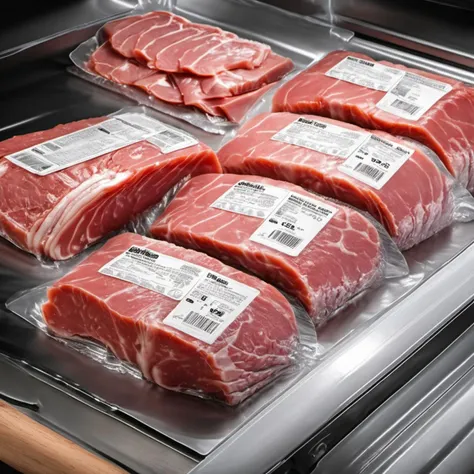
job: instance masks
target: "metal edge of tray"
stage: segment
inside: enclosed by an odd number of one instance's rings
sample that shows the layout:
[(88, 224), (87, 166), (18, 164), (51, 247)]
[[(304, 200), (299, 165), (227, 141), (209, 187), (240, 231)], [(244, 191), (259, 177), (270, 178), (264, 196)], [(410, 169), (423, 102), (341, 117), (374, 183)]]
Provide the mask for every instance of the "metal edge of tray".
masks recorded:
[(249, 474), (266, 472), (275, 465), (276, 460), (282, 460), (282, 453), (293, 452), (313, 434), (315, 429), (327, 423), (331, 418), (359, 396), (376, 381), (388, 373), (420, 345), (420, 341), (434, 334), (442, 327), (472, 299), (472, 289), (474, 285), (474, 245), (470, 247), (429, 279), (415, 291), (394, 307), (364, 332), (360, 332), (350, 340), (341, 343), (341, 349), (331, 354), (309, 375), (273, 404), (248, 423), (234, 438), (217, 449), (192, 470), (192, 474), (234, 474), (244, 473)]
[(83, 447), (133, 472), (169, 474), (186, 474), (197, 462), (193, 459), (161, 443), (151, 436), (124, 423), (124, 422), (100, 411), (90, 403), (70, 392), (65, 392), (37, 377), (33, 376), (13, 361), (0, 354), (0, 399), (4, 399), (33, 419), (58, 432)]
[[(434, 360), (400, 390), (394, 394), (343, 440), (318, 464), (313, 474), (346, 473), (363, 471), (368, 473), (381, 472), (430, 472), (447, 472), (444, 467), (454, 460), (449, 458), (459, 449), (464, 452), (463, 444), (470, 440), (471, 447), (474, 433), (472, 412), (469, 408), (474, 400), (474, 354), (472, 350), (474, 338), (474, 327), (472, 324), (461, 336), (456, 339)], [(474, 454), (471, 449), (469, 456), (471, 467), (474, 460)], [(456, 464), (454, 472), (459, 473), (462, 464)]]

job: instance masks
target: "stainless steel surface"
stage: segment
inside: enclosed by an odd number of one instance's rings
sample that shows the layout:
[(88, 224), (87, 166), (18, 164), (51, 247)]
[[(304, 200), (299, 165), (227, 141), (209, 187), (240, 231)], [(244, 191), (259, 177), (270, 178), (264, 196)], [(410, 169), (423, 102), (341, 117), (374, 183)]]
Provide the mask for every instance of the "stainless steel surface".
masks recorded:
[(66, 32), (78, 31), (93, 25), (98, 25), (106, 19), (123, 14), (133, 9), (138, 4), (138, 0), (108, 0), (104, 1), (90, 0), (63, 0), (59, 2), (41, 2), (25, 0), (22, 4), (21, 13), (15, 7), (4, 12), (8, 14), (1, 20), (2, 30), (0, 37), (0, 59), (10, 56), (39, 43), (43, 43)]
[[(429, 472), (438, 474), (471, 472), (474, 464), (474, 452), (472, 448), (474, 440), (474, 417), (472, 413), (472, 406), (474, 402), (474, 326), (471, 326), (466, 332), (403, 388), (380, 407), (326, 456), (314, 470), (314, 474), (383, 473), (410, 473)], [(474, 308), (470, 308), (472, 315)]]
[(316, 17), (352, 31), (356, 34), (439, 58), (470, 68), (474, 68), (474, 51), (472, 47), (474, 36), (474, 3), (469, 0), (444, 0), (439, 1), (419, 0), (288, 0), (263, 0), (267, 3), (275, 5), (293, 12), (297, 12)]
[[(273, 468), (329, 421), (389, 373), (455, 316), (464, 305), (471, 300), (474, 280), (471, 269), (474, 262), (474, 224), (454, 226), (407, 254), (412, 274), (402, 282), (392, 282), (359, 299), (320, 333), (320, 339), (328, 351), (316, 368), (298, 379), (286, 380), (286, 392), (264, 408), (258, 401), (249, 412), (246, 406), (234, 411), (189, 398), (146, 387), (144, 383), (101, 368), (98, 364), (56, 342), (9, 314), (0, 314), (0, 351), (30, 364), (28, 371), (40, 380), (60, 389), (66, 401), (71, 396), (89, 406), (123, 423), (123, 433), (144, 431), (165, 446), (160, 452), (164, 460), (176, 449), (188, 456), (200, 458), (185, 449), (183, 441), (192, 431), (200, 436), (201, 452), (213, 451), (193, 469), (197, 473), (263, 473)], [(470, 72), (353, 36), (350, 31), (325, 25), (317, 19), (285, 14), (279, 10), (247, 0), (180, 0), (177, 7), (192, 19), (218, 24), (239, 33), (254, 32), (249, 36), (268, 42), (278, 50), (290, 54), (298, 64), (304, 65), (333, 49), (342, 47), (366, 52), (378, 58), (385, 58), (462, 78), (468, 82), (474, 82), (474, 75)], [(111, 112), (132, 103), (118, 95), (98, 88), (66, 73), (64, 57), (47, 60), (43, 59), (34, 64), (35, 75), (31, 75), (32, 64), (16, 68), (14, 73), (0, 77), (3, 107), (10, 112), (0, 117), (0, 139), (54, 125), (58, 123)], [(57, 278), (60, 272), (43, 269), (31, 258), (4, 243), (0, 248), (0, 299), (4, 299), (16, 289), (30, 287), (42, 281)], [(84, 443), (106, 451), (91, 431), (82, 426), (59, 405), (51, 404), (43, 419), (54, 418), (55, 424), (83, 439)], [(133, 418), (149, 420), (160, 416), (174, 432), (165, 437), (136, 423)], [(79, 39), (74, 31), (59, 38), (61, 43), (69, 45), (85, 39), (82, 31)], [(195, 411), (194, 424), (182, 411), (183, 403)], [(142, 466), (137, 458), (134, 470), (146, 472), (148, 460)], [(163, 400), (172, 398), (175, 404), (162, 406)], [(182, 445), (173, 442), (179, 435)], [(163, 468), (158, 459), (157, 469)], [(40, 398), (51, 396), (45, 392)], [(187, 464), (182, 472), (191, 467)]]
[(50, 380), (38, 373), (29, 372), (27, 367), (19, 367), (0, 354), (0, 397), (4, 394), (8, 394), (10, 403), (20, 402), (15, 406), (34, 419), (49, 426), (87, 448), (134, 472), (153, 474), (185, 474), (197, 463), (193, 459), (163, 445), (160, 441), (146, 433), (138, 431), (122, 421), (117, 420), (112, 412), (105, 414), (102, 407), (92, 399), (81, 398), (81, 402), (69, 394), (51, 385)]

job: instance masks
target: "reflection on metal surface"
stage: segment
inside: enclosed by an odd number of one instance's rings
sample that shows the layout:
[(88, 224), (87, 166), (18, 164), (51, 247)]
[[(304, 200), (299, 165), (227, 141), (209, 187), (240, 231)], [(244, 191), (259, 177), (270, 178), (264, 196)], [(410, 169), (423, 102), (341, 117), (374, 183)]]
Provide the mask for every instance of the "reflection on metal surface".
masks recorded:
[(14, 364), (0, 354), (0, 393), (14, 393), (16, 398), (40, 405), (40, 410), (36, 413), (24, 408), (20, 409), (36, 420), (64, 433), (70, 433), (74, 441), (118, 463), (134, 472), (146, 474), (187, 474), (196, 463), (193, 459), (163, 445), (160, 440), (152, 437), (147, 433), (138, 431), (111, 416), (100, 411), (100, 408), (83, 400), (79, 403), (76, 398), (53, 387)]
[(108, 18), (123, 14), (133, 9), (137, 4), (139, 0), (64, 0), (60, 2), (35, 2), (29, 5), (27, 1), (24, 9), (14, 10), (8, 14), (8, 24), (2, 25), (2, 34), (0, 38), (0, 59), (15, 53), (19, 50), (30, 47), (37, 42), (42, 42), (66, 31), (73, 29), (80, 29), (92, 23), (98, 24)]
[[(471, 408), (474, 401), (474, 355), (472, 351), (474, 340), (474, 326), (457, 340), (402, 389), (381, 406), (323, 459), (315, 470), (313, 474), (348, 473), (363, 471), (368, 474), (377, 472), (396, 473), (436, 472), (437, 474), (453, 472), (472, 472), (474, 457), (471, 446), (474, 439), (474, 419)], [(469, 444), (471, 449), (465, 450)]]

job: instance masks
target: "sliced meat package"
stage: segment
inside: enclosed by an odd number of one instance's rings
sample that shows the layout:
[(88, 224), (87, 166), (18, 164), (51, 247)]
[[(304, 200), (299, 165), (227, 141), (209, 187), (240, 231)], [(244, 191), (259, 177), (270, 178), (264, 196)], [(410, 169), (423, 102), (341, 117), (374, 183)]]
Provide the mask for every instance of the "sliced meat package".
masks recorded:
[[(213, 26), (193, 23), (182, 17), (168, 11), (152, 11), (141, 15), (134, 15), (108, 23), (98, 32), (97, 36), (80, 45), (71, 55), (71, 61), (85, 73), (80, 75), (100, 85), (115, 90), (174, 116), (179, 117), (205, 129), (220, 130), (224, 127), (219, 117), (229, 124), (241, 122), (253, 106), (268, 90), (270, 86), (279, 80), (294, 68), (292, 61), (273, 52), (269, 46), (242, 38)], [(149, 95), (145, 96), (137, 88)]]
[(41, 258), (64, 260), (70, 258), (111, 232), (120, 229), (133, 218), (159, 202), (167, 192), (183, 178), (221, 170), (215, 153), (207, 146), (188, 134), (147, 115), (143, 108), (131, 108), (112, 116), (87, 119), (57, 126), (51, 129), (14, 137), (0, 143), (0, 234), (19, 247)]
[(151, 235), (190, 248), (201, 250), (226, 262), (246, 269), (297, 298), (304, 306), (316, 324), (322, 324), (338, 309), (359, 293), (381, 280), (383, 276), (401, 276), (407, 273), (405, 260), (387, 234), (359, 212), (309, 192), (293, 184), (257, 176), (223, 175), (209, 174), (191, 179), (179, 192), (163, 213), (151, 227)]
[(217, 153), (225, 173), (231, 173), (260, 175), (291, 182), (318, 193), (334, 198), (368, 212), (384, 226), (400, 248), (406, 250), (425, 240), (451, 224), (454, 220), (465, 221), (474, 219), (474, 199), (462, 186), (454, 180), (434, 154), (423, 145), (379, 131), (370, 132), (353, 125), (325, 118), (287, 113), (266, 113), (249, 120), (239, 131), (236, 137), (225, 144)]
[(285, 111), (299, 113), (311, 113), (353, 123), (364, 127), (383, 130), (392, 134), (405, 136), (418, 141), (432, 149), (440, 158), (449, 171), (470, 191), (474, 191), (474, 90), (461, 82), (439, 75), (383, 61), (377, 62), (365, 54), (343, 51), (334, 51), (278, 89), (273, 99), (273, 111)]
[(138, 367), (145, 378), (167, 389), (218, 399), (230, 405), (238, 404), (270, 382), (296, 360), (299, 341), (298, 327), (292, 307), (280, 292), (257, 278), (230, 267), (204, 254), (134, 234), (128, 233), (114, 237), (65, 276), (48, 288), (47, 301), (42, 308), (43, 316), (49, 330), (56, 336), (67, 338), (78, 336), (90, 338), (103, 344), (120, 359)]

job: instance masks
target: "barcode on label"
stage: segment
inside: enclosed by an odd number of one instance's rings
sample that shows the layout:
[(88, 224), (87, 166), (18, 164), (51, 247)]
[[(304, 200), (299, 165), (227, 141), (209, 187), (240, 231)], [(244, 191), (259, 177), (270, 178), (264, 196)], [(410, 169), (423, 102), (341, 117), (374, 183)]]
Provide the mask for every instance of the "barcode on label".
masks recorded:
[(37, 171), (42, 171), (51, 168), (52, 164), (47, 163), (37, 158), (33, 155), (25, 153), (26, 154), (19, 154), (15, 156), (15, 160), (22, 163), (27, 166)]
[(369, 165), (362, 163), (358, 163), (354, 170), (362, 174), (364, 174), (370, 177), (376, 181), (377, 182), (385, 176), (385, 172), (382, 171)]
[(169, 130), (164, 130), (166, 131), (161, 132), (158, 134), (160, 137), (164, 137), (166, 138), (168, 143), (172, 144), (176, 144), (179, 143), (184, 140), (182, 136), (173, 132)]
[(421, 108), (421, 107), (414, 105), (398, 99), (396, 99), (391, 105), (394, 107), (404, 111), (411, 115), (415, 115)]
[(294, 236), (285, 232), (278, 230), (274, 230), (269, 234), (268, 238), (276, 241), (284, 245), (293, 249), (302, 242), (303, 239)]
[(190, 311), (186, 317), (184, 318), (183, 322), (190, 326), (192, 326), (202, 330), (207, 333), (211, 334), (218, 328), (220, 324), (194, 311)]
[(44, 142), (46, 143), (43, 143), (43, 146), (54, 152), (61, 149), (61, 147), (53, 143), (48, 142)]

